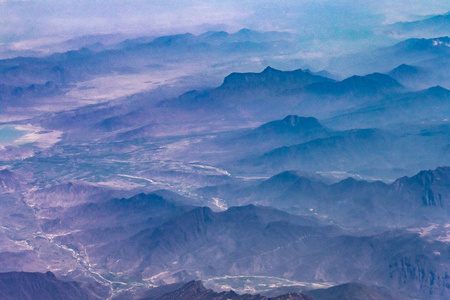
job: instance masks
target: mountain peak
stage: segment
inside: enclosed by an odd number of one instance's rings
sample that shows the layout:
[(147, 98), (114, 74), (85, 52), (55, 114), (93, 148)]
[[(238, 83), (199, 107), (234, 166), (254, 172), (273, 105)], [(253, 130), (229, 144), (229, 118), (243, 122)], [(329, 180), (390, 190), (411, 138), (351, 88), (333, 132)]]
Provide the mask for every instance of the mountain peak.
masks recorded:
[(438, 86), (431, 87), (420, 92), (426, 96), (431, 96), (435, 97), (444, 98), (450, 97), (450, 90), (447, 89), (441, 86), (437, 85)]
[(284, 118), (285, 119), (273, 121), (266, 123), (255, 129), (255, 131), (267, 134), (272, 133), (284, 134), (289, 133), (303, 133), (309, 131), (326, 130), (315, 117), (300, 117), (296, 115), (289, 115)]
[(389, 72), (388, 75), (395, 79), (400, 80), (404, 78), (408, 78), (412, 76), (418, 76), (422, 77), (426, 71), (423, 69), (418, 67), (405, 64), (400, 65)]
[(399, 186), (406, 186), (414, 184), (418, 185), (424, 188), (429, 188), (436, 183), (438, 185), (450, 181), (450, 167), (439, 167), (434, 170), (423, 170), (411, 177), (403, 177), (396, 180), (392, 185)]
[(225, 37), (229, 36), (229, 33), (225, 31), (207, 31), (207, 32), (201, 34), (199, 37), (203, 37), (214, 38)]
[(218, 89), (223, 90), (227, 90), (227, 92), (234, 91), (251, 90), (279, 92), (289, 90), (300, 88), (313, 83), (328, 81), (332, 81), (331, 79), (306, 72), (300, 69), (292, 71), (280, 71), (269, 66), (259, 73), (248, 72), (250, 73), (237, 73), (235, 72), (225, 77), (223, 84)]
[(198, 292), (203, 292), (207, 290), (204, 286), (202, 282), (203, 281), (197, 280), (192, 280), (184, 285), (185, 290), (194, 290)]
[(425, 170), (421, 171), (412, 177), (409, 178), (412, 180), (416, 180), (414, 181), (420, 182), (425, 185), (432, 182), (436, 179), (441, 178), (446, 178), (444, 177), (450, 178), (450, 167), (438, 167), (437, 169), (433, 170)]
[(396, 71), (396, 70), (399, 71), (416, 71), (420, 68), (417, 67), (405, 64), (402, 64), (392, 70), (391, 72)]
[(243, 28), (241, 29), (234, 34), (249, 34), (254, 32), (256, 32), (252, 30), (247, 28)]
[(354, 75), (338, 82), (325, 82), (316, 84), (312, 84), (306, 87), (307, 91), (314, 93), (337, 95), (349, 94), (361, 96), (375, 95), (381, 92), (385, 92), (393, 90), (397, 90), (403, 86), (400, 83), (388, 75), (379, 73), (373, 73), (364, 76)]
[(282, 72), (282, 71), (275, 69), (269, 66), (268, 66), (261, 72), (262, 74), (265, 73), (278, 72)]
[(431, 87), (427, 89), (427, 91), (434, 92), (445, 93), (449, 92), (449, 90), (439, 85), (436, 85), (438, 86)]
[(365, 77), (375, 81), (387, 88), (390, 88), (401, 87), (401, 84), (396, 80), (388, 75), (376, 72), (376, 73), (369, 74), (365, 76)]

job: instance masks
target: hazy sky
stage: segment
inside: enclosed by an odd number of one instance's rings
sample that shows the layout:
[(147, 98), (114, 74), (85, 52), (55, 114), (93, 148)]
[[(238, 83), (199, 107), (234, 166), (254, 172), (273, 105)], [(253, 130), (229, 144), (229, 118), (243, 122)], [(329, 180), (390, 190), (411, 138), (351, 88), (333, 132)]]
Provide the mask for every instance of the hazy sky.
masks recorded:
[(0, 43), (14, 42), (24, 40), (66, 38), (87, 34), (108, 33), (122, 33), (136, 35), (154, 35), (185, 32), (199, 33), (203, 31), (216, 29), (235, 31), (244, 27), (263, 30), (286, 30), (294, 32), (323, 36), (341, 34), (353, 34), (357, 37), (381, 24), (414, 19), (425, 15), (445, 13), (450, 9), (450, 0), (423, 0), (419, 1), (399, 0), (301, 0), (297, 1), (279, 0), (223, 0), (219, 1), (177, 0), (152, 1), (136, 0), (121, 1), (113, 0), (0, 0)]

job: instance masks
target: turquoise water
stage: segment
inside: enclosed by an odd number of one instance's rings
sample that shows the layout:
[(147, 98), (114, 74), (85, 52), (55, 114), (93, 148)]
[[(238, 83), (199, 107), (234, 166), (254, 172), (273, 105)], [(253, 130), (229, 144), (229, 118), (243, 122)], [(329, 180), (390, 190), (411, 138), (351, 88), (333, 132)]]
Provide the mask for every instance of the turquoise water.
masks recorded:
[(26, 134), (26, 131), (18, 130), (16, 129), (12, 126), (3, 126), (5, 127), (0, 127), (0, 144), (4, 144), (12, 142), (23, 135)]

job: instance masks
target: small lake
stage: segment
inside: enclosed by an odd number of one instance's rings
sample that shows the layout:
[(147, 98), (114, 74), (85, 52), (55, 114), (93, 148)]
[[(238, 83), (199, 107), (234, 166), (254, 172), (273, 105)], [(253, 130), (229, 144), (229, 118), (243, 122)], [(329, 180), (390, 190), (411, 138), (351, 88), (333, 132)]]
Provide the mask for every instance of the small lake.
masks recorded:
[(13, 126), (2, 126), (4, 127), (0, 127), (0, 144), (9, 144), (20, 137), (26, 134), (28, 132), (27, 131), (15, 129)]

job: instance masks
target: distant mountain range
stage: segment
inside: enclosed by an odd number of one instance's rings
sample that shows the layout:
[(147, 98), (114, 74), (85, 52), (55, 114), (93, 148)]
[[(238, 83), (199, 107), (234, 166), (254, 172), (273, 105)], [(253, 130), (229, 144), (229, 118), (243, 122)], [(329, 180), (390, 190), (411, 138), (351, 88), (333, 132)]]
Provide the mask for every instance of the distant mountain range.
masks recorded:
[[(412, 173), (429, 165), (449, 164), (446, 154), (448, 142), (447, 136), (450, 132), (446, 122), (450, 92), (440, 86), (423, 91), (404, 93), (389, 97), (362, 108), (323, 120), (328, 126), (322, 125), (316, 118), (291, 115), (281, 120), (271, 121), (251, 130), (239, 130), (233, 133), (225, 133), (207, 141), (204, 146), (214, 147), (228, 154), (220, 164), (222, 168), (245, 174), (252, 172), (263, 174), (271, 174), (291, 169), (316, 172), (348, 172), (375, 177), (395, 179), (395, 171), (388, 175), (382, 170), (387, 170), (394, 164)], [(421, 143), (432, 143), (432, 147), (427, 149), (420, 147)], [(439, 130), (432, 138), (422, 132), (432, 132)], [(369, 128), (375, 125), (383, 125), (387, 129)], [(365, 128), (346, 130), (355, 126)]]
[(257, 152), (261, 154), (265, 152), (281, 146), (294, 144), (309, 141), (314, 139), (331, 136), (333, 131), (325, 127), (314, 117), (300, 117), (296, 115), (290, 115), (281, 120), (277, 120), (265, 123), (258, 127), (251, 130), (240, 131), (223, 137), (219, 137), (215, 142), (223, 149), (234, 151), (238, 150), (241, 155), (255, 155)]
[(373, 96), (383, 92), (401, 91), (402, 86), (395, 80), (387, 75), (378, 73), (375, 73), (363, 76), (353, 76), (339, 82), (312, 84), (305, 88), (307, 92), (316, 94), (337, 96), (344, 95), (350, 95), (358, 98), (363, 97)]
[(115, 72), (126, 74), (134, 73), (145, 70), (150, 70), (167, 62), (183, 61), (200, 55), (206, 59), (216, 58), (216, 63), (223, 60), (251, 55), (269, 53), (277, 53), (281, 54), (292, 49), (294, 37), (290, 34), (282, 32), (258, 32), (247, 29), (243, 29), (231, 35), (225, 32), (209, 32), (196, 36), (190, 33), (158, 37), (151, 40), (140, 38), (106, 46), (94, 43), (90, 45), (87, 40), (82, 42), (76, 41), (68, 42), (74, 45), (88, 45), (82, 48), (42, 57), (22, 57), (0, 60), (0, 83), (10, 86), (38, 84), (44, 84), (50, 80), (58, 85), (64, 85)]
[(357, 98), (364, 97), (373, 97), (381, 94), (401, 92), (403, 87), (394, 79), (385, 74), (375, 73), (364, 76), (353, 76), (337, 82), (324, 76), (314, 75), (307, 70), (283, 71), (275, 70), (269, 66), (260, 73), (233, 73), (226, 77), (222, 85), (216, 88), (201, 94), (191, 93), (180, 97), (179, 101), (185, 102), (190, 101), (198, 105), (212, 105), (207, 102), (228, 101), (242, 101), (244, 97), (250, 101), (249, 96), (258, 98), (269, 95), (276, 96), (289, 96), (302, 94), (339, 97), (350, 96)]
[(380, 154), (385, 145), (392, 145), (398, 141), (393, 134), (376, 129), (360, 129), (358, 130), (350, 130), (336, 133), (329, 137), (315, 139), (304, 143), (281, 147), (268, 152), (252, 161), (248, 162), (249, 166), (264, 170), (264, 172), (279, 171), (289, 169), (299, 169), (307, 171), (330, 171), (361, 170), (365, 168), (365, 165), (372, 164), (378, 160), (377, 164), (380, 168), (391, 162), (390, 158)]
[[(311, 72), (299, 69), (294, 71), (281, 71), (268, 67), (259, 73), (233, 73), (227, 76), (219, 87), (202, 92), (192, 91), (181, 96), (174, 100), (169, 100), (162, 103), (164, 107), (195, 109), (221, 109), (221, 110), (234, 108), (237, 105), (241, 105), (245, 108), (252, 107), (256, 105), (267, 107), (269, 99), (274, 102), (273, 97), (279, 96), (283, 93), (287, 91), (303, 88), (313, 83), (326, 82), (331, 82), (334, 80), (317, 75), (313, 75)], [(283, 101), (276, 101), (281, 110), (285, 104)]]
[[(55, 129), (75, 130), (80, 119), (92, 128), (89, 132), (97, 134), (104, 132), (120, 131), (118, 139), (140, 139), (150, 136), (156, 136), (171, 130), (173, 126), (178, 127), (177, 122), (191, 123), (200, 122), (216, 122), (219, 118), (225, 122), (238, 125), (244, 121), (265, 121), (300, 112), (304, 115), (324, 119), (335, 117), (330, 127), (345, 128), (364, 128), (378, 126), (396, 122), (400, 123), (406, 120), (429, 121), (438, 118), (445, 119), (447, 108), (445, 88), (439, 86), (417, 91), (408, 91), (411, 87), (415, 90), (437, 83), (445, 83), (445, 78), (436, 73), (442, 67), (430, 69), (429, 64), (433, 64), (432, 60), (425, 64), (413, 66), (402, 64), (384, 74), (374, 73), (362, 76), (352, 76), (338, 82), (326, 77), (314, 74), (308, 70), (282, 71), (268, 67), (259, 73), (233, 73), (226, 77), (221, 86), (203, 91), (192, 91), (170, 100), (165, 99), (155, 107), (138, 97), (134, 103), (141, 102), (140, 106), (117, 106), (94, 109), (89, 107), (83, 111), (69, 112), (41, 121)], [(424, 40), (426, 49), (434, 49), (433, 40)], [(179, 118), (171, 118), (165, 113), (168, 109)], [(440, 101), (435, 105), (426, 105), (429, 101), (433, 102)], [(404, 44), (398, 44), (396, 48), (405, 48)], [(437, 52), (442, 52), (444, 47), (438, 47)], [(401, 112), (407, 110), (407, 115)], [(424, 54), (418, 57), (425, 58)]]
[(449, 65), (449, 59), (450, 47), (446, 46), (450, 43), (450, 38), (446, 36), (427, 38), (412, 38), (398, 43), (392, 46), (382, 48), (362, 53), (341, 56), (331, 60), (327, 69), (333, 72), (340, 70), (346, 75), (357, 74), (362, 74), (376, 71), (385, 73), (402, 64), (417, 66), (426, 68), (428, 72), (435, 74), (436, 78), (433, 85), (439, 84), (443, 85), (448, 83), (448, 73), (444, 71), (444, 66)]
[(447, 14), (437, 15), (421, 20), (409, 22), (400, 22), (392, 24), (387, 26), (385, 33), (390, 35), (399, 36), (414, 36), (427, 37), (429, 38), (439, 36), (446, 36), (450, 35), (450, 12), (445, 13)]
[(186, 93), (175, 99), (162, 101), (158, 108), (175, 110), (182, 114), (188, 112), (192, 115), (199, 114), (205, 119), (217, 116), (226, 115), (234, 119), (241, 116), (267, 120), (283, 114), (301, 111), (305, 114), (323, 117), (358, 107), (368, 106), (386, 98), (394, 97), (405, 92), (405, 88), (396, 80), (385, 74), (375, 73), (363, 76), (355, 76), (339, 81), (335, 81), (329, 78), (313, 74), (308, 70), (282, 71), (268, 67), (259, 73), (233, 73), (225, 78), (223, 84), (218, 87), (201, 92), (193, 91)]
[(450, 90), (437, 86), (415, 92), (409, 92), (385, 99), (376, 103), (341, 115), (331, 119), (332, 125), (343, 126), (347, 127), (351, 124), (358, 124), (362, 127), (368, 127), (376, 125), (391, 125), (404, 123), (415, 124), (422, 123), (429, 124), (446, 122), (450, 108), (449, 102), (450, 96)]
[(387, 184), (377, 181), (373, 182), (361, 181), (349, 178), (334, 184), (326, 183), (318, 176), (314, 177), (289, 171), (281, 173), (255, 186), (246, 186), (241, 189), (217, 189), (214, 196), (223, 198), (231, 204), (257, 203), (304, 215), (318, 216), (338, 222), (344, 226), (365, 229), (384, 227), (400, 227), (409, 226), (418, 222), (444, 222), (450, 217), (450, 190), (448, 186), (450, 179), (450, 168), (442, 167), (435, 170), (423, 171), (414, 176), (399, 178), (391, 184)]

